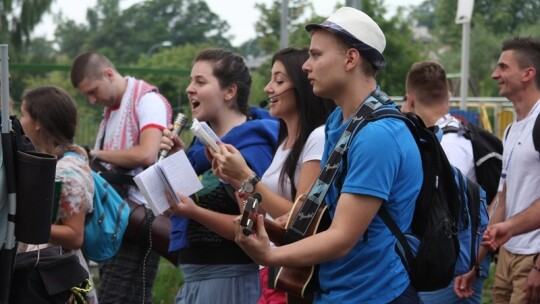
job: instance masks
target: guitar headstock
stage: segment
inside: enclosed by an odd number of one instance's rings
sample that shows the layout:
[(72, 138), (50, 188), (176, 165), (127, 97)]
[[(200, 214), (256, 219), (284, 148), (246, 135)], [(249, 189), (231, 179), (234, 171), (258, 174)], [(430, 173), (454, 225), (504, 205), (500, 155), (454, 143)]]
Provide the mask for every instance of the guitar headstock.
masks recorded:
[(244, 235), (249, 236), (253, 228), (254, 222), (256, 219), (258, 213), (258, 209), (259, 205), (262, 200), (260, 193), (256, 193), (244, 201), (244, 206), (241, 219), (240, 224), (243, 228)]

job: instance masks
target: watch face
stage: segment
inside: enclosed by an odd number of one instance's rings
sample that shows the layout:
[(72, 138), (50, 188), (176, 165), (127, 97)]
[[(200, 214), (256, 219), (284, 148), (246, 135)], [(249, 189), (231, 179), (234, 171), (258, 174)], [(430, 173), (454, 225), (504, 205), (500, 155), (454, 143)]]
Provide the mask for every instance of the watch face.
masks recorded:
[(254, 187), (252, 183), (251, 182), (247, 182), (249, 183), (246, 183), (244, 188), (245, 192), (250, 193), (252, 193), (254, 191)]

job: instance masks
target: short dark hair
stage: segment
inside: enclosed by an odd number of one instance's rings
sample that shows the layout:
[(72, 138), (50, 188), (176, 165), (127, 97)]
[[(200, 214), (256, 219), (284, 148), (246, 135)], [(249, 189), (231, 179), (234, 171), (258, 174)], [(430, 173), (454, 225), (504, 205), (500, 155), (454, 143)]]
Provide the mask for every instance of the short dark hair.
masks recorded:
[(92, 79), (100, 79), (103, 75), (102, 73), (104, 68), (110, 68), (116, 71), (114, 64), (105, 56), (95, 52), (86, 52), (77, 56), (73, 62), (71, 68), (71, 82), (73, 87), (77, 88), (84, 79), (88, 77)]
[(375, 77), (377, 73), (378, 69), (372, 62), (369, 58), (368, 51), (376, 51), (374, 50), (362, 50), (358, 48), (354, 45), (352, 40), (345, 35), (337, 32), (329, 31), (331, 33), (335, 36), (341, 45), (343, 46), (345, 50), (352, 48), (357, 50), (362, 58), (361, 67), (362, 71), (368, 76)]
[(443, 102), (448, 102), (449, 97), (448, 94), (448, 85), (445, 71), (443, 66), (438, 63), (430, 61), (416, 62), (412, 65), (407, 75), (406, 85), (407, 91), (412, 93), (417, 97), (417, 101), (427, 106)]
[(249, 116), (249, 108), (248, 101), (251, 88), (252, 79), (248, 69), (242, 57), (230, 51), (222, 49), (208, 49), (200, 52), (196, 57), (195, 62), (201, 61), (205, 61), (211, 64), (213, 71), (213, 75), (217, 78), (221, 88), (225, 88), (233, 84), (237, 85), (237, 92), (236, 103), (238, 110), (247, 116)]
[(537, 88), (540, 88), (540, 78), (538, 74), (540, 71), (540, 40), (530, 37), (516, 37), (507, 40), (503, 42), (502, 47), (502, 51), (514, 50), (515, 54), (514, 58), (516, 59), (520, 68), (532, 67), (536, 70), (535, 81)]
[(22, 96), (23, 106), (30, 117), (41, 124), (43, 134), (43, 140), (52, 144), (56, 147), (64, 145), (65, 146), (73, 144), (77, 125), (77, 110), (76, 105), (69, 93), (57, 86), (48, 85), (35, 88), (24, 92)]

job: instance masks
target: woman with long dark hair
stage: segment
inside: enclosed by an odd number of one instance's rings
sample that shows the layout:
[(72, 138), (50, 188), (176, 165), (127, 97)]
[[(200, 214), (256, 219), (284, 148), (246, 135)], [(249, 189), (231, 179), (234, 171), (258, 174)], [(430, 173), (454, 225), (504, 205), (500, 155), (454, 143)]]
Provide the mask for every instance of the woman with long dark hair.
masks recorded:
[[(278, 141), (279, 145), (271, 164), (262, 177), (261, 182), (257, 182), (250, 191), (260, 193), (263, 198), (261, 206), (270, 218), (276, 218), (290, 212), (293, 205), (293, 201), (303, 194), (307, 193), (320, 172), (320, 162), (324, 147), (324, 124), (335, 106), (333, 101), (315, 96), (313, 90), (306, 73), (302, 70), (302, 66), (309, 56), (307, 49), (286, 48), (276, 53), (272, 59), (272, 66), (271, 79), (265, 88), (265, 92), (269, 95), (270, 115), (280, 120), (280, 124)], [(250, 178), (254, 176), (254, 172), (246, 163), (239, 152), (232, 145), (222, 145), (223, 154), (213, 154), (215, 174), (238, 189), (250, 182)], [(263, 293), (259, 303), (285, 303), (285, 293), (267, 288), (268, 268), (264, 267), (261, 273)]]

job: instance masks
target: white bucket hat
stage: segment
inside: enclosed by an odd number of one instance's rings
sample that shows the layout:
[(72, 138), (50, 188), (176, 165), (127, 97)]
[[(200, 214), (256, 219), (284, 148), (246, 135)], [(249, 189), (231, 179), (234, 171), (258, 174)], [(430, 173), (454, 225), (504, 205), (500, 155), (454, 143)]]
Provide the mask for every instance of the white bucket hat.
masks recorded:
[(354, 48), (358, 49), (362, 56), (369, 60), (379, 71), (386, 66), (386, 62), (382, 54), (386, 46), (386, 42), (384, 34), (380, 28), (373, 20), (373, 19), (363, 12), (350, 7), (342, 7), (327, 19), (319, 24), (309, 24), (305, 26), (306, 31), (311, 31), (317, 28), (322, 28), (330, 31), (336, 34), (347, 44)]

